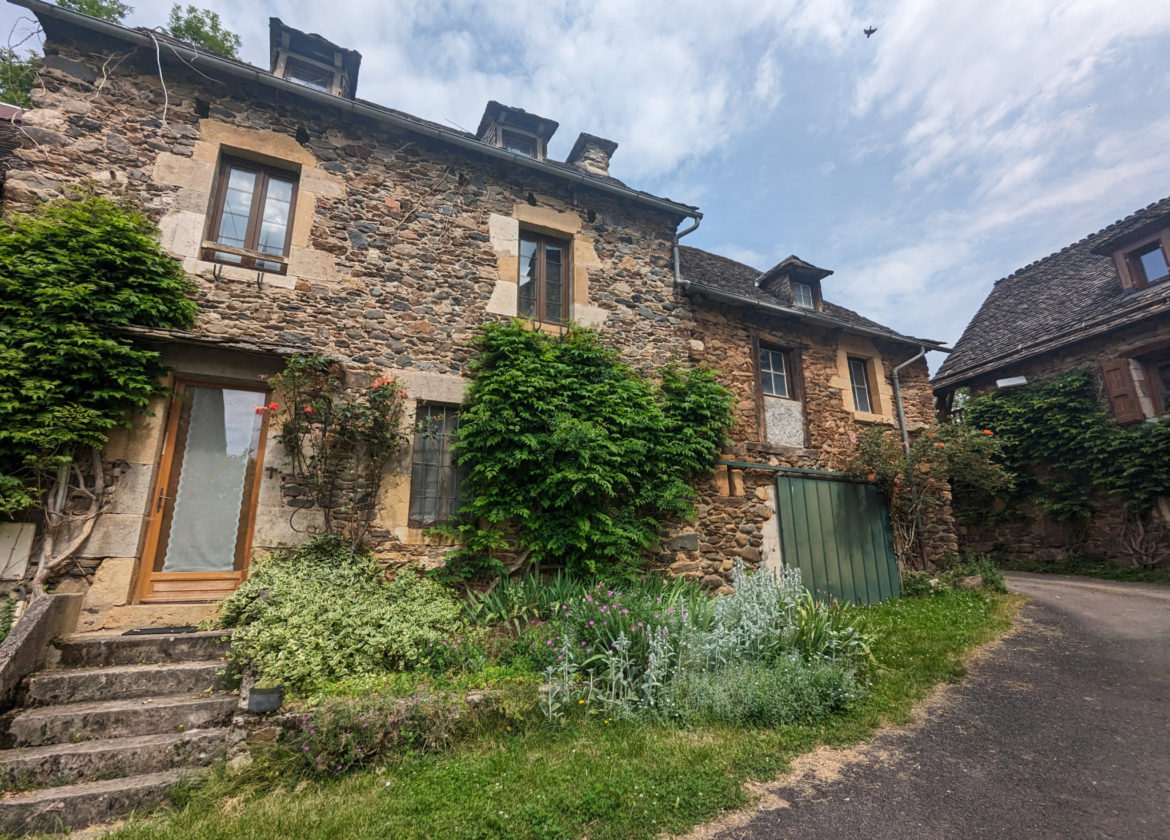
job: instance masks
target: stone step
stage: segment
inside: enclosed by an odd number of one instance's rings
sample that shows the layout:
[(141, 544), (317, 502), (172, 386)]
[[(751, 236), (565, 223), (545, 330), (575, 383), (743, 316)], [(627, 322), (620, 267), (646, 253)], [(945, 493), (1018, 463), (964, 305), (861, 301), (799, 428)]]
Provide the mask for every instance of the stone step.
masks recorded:
[(238, 696), (219, 693), (201, 696), (175, 695), (150, 698), (133, 698), (22, 709), (7, 713), (0, 718), (0, 747), (18, 747), (68, 743), (143, 735), (174, 733), (195, 729), (224, 726), (229, 723), (238, 702)]
[(61, 638), (54, 644), (60, 653), (59, 668), (81, 668), (191, 661), (202, 661), (220, 659), (226, 656), (230, 634), (220, 631), (201, 631), (188, 633), (127, 636), (103, 632), (75, 634)]
[(0, 800), (0, 835), (58, 832), (111, 821), (135, 811), (145, 811), (155, 807), (166, 799), (168, 788), (176, 783), (197, 776), (200, 770), (169, 770), (164, 772), (50, 788), (9, 796)]
[(180, 733), (140, 736), (22, 748), (0, 752), (0, 791), (28, 790), (33, 788), (160, 772), (181, 767), (204, 765), (224, 757), (227, 749), (228, 729), (196, 729)]
[(226, 663), (220, 660), (168, 663), (148, 665), (124, 665), (101, 668), (84, 668), (41, 672), (28, 678), (23, 699), (25, 706), (36, 706), (139, 697), (203, 692), (207, 690), (223, 688)]

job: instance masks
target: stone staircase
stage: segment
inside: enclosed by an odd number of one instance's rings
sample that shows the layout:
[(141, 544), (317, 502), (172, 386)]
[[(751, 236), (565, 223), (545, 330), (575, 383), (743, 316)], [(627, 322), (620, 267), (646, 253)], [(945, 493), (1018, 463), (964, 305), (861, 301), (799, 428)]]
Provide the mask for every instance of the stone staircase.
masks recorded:
[(197, 632), (181, 634), (124, 636), (105, 633), (76, 634), (55, 642), (57, 664), (26, 679), (21, 688), (21, 707), (0, 716), (0, 791), (7, 791), (0, 800), (0, 835), (66, 831), (116, 819), (134, 811), (146, 810), (165, 800), (168, 787), (226, 755), (228, 734), (239, 696), (224, 690), (226, 644), (223, 632)]

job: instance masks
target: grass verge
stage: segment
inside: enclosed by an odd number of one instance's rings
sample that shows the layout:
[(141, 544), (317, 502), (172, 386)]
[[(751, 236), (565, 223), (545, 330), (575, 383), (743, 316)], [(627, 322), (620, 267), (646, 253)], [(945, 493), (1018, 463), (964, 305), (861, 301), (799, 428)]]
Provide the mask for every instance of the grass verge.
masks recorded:
[(181, 806), (166, 815), (128, 825), (112, 836), (118, 840), (258, 840), (277, 837), (295, 840), (324, 837), (471, 840), (568, 840), (587, 836), (593, 840), (649, 840), (665, 832), (678, 833), (749, 802), (743, 781), (774, 778), (796, 756), (822, 745), (845, 745), (867, 738), (879, 726), (909, 722), (913, 705), (939, 683), (956, 681), (965, 673), (964, 654), (1008, 629), (1020, 599), (983, 593), (954, 591), (934, 598), (891, 601), (868, 610), (873, 625), (882, 635), (874, 653), (882, 667), (874, 675), (869, 698), (821, 725), (758, 730), (724, 727), (684, 729), (650, 725), (614, 724), (585, 718), (555, 729), (534, 720), (529, 731), (491, 732), (475, 742), (438, 755), (406, 756), (386, 766), (337, 780), (313, 781), (287, 775), (288, 762), (260, 759), (236, 777), (219, 768), (206, 780), (177, 794)]

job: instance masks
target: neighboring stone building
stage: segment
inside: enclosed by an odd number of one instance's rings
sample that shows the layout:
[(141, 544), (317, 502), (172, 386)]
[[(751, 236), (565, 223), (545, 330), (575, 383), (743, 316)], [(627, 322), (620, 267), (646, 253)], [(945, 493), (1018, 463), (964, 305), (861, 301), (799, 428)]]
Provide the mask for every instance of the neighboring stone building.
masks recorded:
[[(851, 432), (862, 423), (896, 424), (889, 374), (923, 345), (821, 300), (821, 269), (790, 259), (760, 279), (748, 267), (684, 247), (680, 277), (676, 231), (698, 209), (629, 188), (608, 174), (615, 143), (583, 132), (564, 163), (546, 158), (554, 121), (491, 101), (474, 136), (355, 98), (361, 55), (271, 20), (271, 72), (204, 53), (155, 33), (98, 21), (37, 0), (12, 0), (36, 13), (44, 30), (46, 55), (31, 110), (23, 115), (27, 141), (5, 187), (8, 206), (30, 205), (61, 195), (66, 185), (84, 182), (134, 198), (159, 222), (165, 248), (181, 260), (198, 287), (199, 323), (188, 333), (143, 333), (162, 349), (176, 395), (112, 439), (106, 455), (120, 475), (113, 503), (80, 553), (88, 587), (82, 628), (190, 621), (242, 579), (253, 552), (304, 539), (316, 517), (282, 479), (282, 457), (266, 415), (253, 409), (270, 398), (265, 381), (290, 354), (312, 351), (338, 359), (354, 385), (380, 375), (394, 377), (408, 393), (408, 424), (425, 419), (433, 431), (391, 466), (374, 519), (375, 551), (392, 561), (439, 562), (446, 548), (428, 543), (422, 531), (452, 507), (448, 437), (465, 390), (471, 340), (482, 323), (520, 316), (552, 331), (570, 321), (595, 327), (634, 364), (650, 370), (678, 357), (723, 368), (741, 400), (735, 457), (825, 470), (843, 466)], [(703, 495), (700, 522), (664, 539), (669, 564), (718, 588), (737, 555), (754, 565), (779, 560), (767, 544), (769, 509), (764, 478), (723, 469)], [(910, 425), (931, 422), (926, 365), (920, 360), (901, 374)]]
[[(998, 281), (933, 380), (942, 412), (950, 411), (961, 388), (973, 396), (999, 388), (1038, 382), (1076, 368), (1094, 372), (1101, 384), (1101, 399), (1121, 423), (1154, 421), (1170, 412), (1170, 200), (1166, 198)], [(1106, 509), (1083, 530), (1051, 521), (1036, 512), (1004, 521), (982, 518), (961, 528), (963, 546), (981, 551), (991, 551), (1044, 560), (1063, 559), (1076, 552), (1121, 561), (1118, 533), (1121, 511)], [(1162, 516), (1170, 522), (1170, 509), (1163, 505)], [(1151, 464), (1150, 469), (1167, 469), (1166, 464)]]

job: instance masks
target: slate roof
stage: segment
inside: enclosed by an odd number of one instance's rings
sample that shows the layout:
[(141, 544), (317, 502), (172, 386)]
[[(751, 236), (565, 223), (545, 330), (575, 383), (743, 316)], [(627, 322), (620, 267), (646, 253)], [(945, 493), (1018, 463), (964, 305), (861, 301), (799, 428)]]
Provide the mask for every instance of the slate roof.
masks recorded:
[(822, 311), (816, 312), (794, 307), (791, 300), (754, 285), (764, 272), (742, 263), (697, 248), (679, 245), (680, 273), (691, 289), (700, 293), (707, 289), (733, 294), (771, 307), (781, 307), (796, 317), (825, 322), (829, 325), (863, 332), (914, 345), (940, 346), (942, 342), (905, 335), (864, 317), (851, 310), (824, 300)]
[(956, 387), (1021, 360), (1163, 313), (1170, 313), (1170, 283), (1155, 284), (1139, 290), (1124, 289), (1112, 256), (1112, 243), (1170, 218), (1169, 196), (998, 281), (933, 379), (935, 386)]

